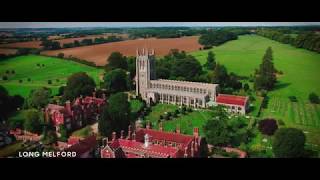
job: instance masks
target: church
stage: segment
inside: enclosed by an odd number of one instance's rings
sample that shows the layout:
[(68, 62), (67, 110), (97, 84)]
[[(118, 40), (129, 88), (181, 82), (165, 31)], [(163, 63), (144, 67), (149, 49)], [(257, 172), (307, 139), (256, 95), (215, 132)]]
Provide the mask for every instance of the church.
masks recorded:
[(203, 83), (197, 82), (182, 81), (161, 79), (156, 79), (155, 60), (155, 50), (149, 51), (146, 49), (142, 49), (142, 51), (137, 50), (136, 55), (136, 95), (140, 95), (148, 104), (155, 103), (163, 103), (181, 105), (179, 106), (185, 105), (190, 107), (199, 108), (206, 108), (213, 105), (222, 105), (226, 107), (231, 112), (241, 114), (245, 114), (248, 108), (248, 97), (235, 96), (231, 95), (218, 95), (219, 88), (218, 84)]

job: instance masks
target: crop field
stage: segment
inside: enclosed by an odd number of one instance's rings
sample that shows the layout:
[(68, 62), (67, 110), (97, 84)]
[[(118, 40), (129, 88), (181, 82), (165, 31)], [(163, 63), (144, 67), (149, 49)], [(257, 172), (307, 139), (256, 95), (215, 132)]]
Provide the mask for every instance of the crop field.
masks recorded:
[(191, 36), (189, 37), (176, 38), (164, 39), (158, 39), (154, 38), (144, 39), (129, 40), (125, 41), (101, 44), (97, 45), (85, 46), (72, 48), (57, 50), (43, 51), (42, 54), (52, 56), (56, 56), (60, 53), (64, 53), (65, 57), (71, 56), (90, 61), (94, 62), (98, 65), (105, 65), (107, 59), (112, 52), (118, 51), (127, 56), (136, 56), (136, 48), (142, 48), (147, 47), (155, 49), (156, 56), (162, 56), (167, 54), (172, 49), (176, 49), (183, 50), (187, 52), (191, 52), (199, 50), (201, 46), (198, 42), (198, 36)]
[[(320, 105), (310, 104), (308, 98), (309, 93), (314, 92), (320, 95), (320, 73), (319, 69), (320, 65), (320, 54), (303, 49), (299, 49), (289, 45), (284, 44), (262, 37), (255, 35), (246, 35), (240, 36), (238, 40), (231, 41), (217, 47), (211, 49), (215, 54), (218, 62), (226, 66), (229, 72), (233, 72), (242, 76), (248, 76), (254, 73), (255, 67), (257, 69), (268, 46), (272, 47), (274, 59), (275, 68), (284, 72), (278, 78), (278, 82), (273, 90), (268, 93), (269, 99), (268, 107), (262, 110), (261, 118), (272, 117), (280, 119), (289, 127), (297, 127), (306, 131), (307, 141), (320, 145)], [(189, 53), (194, 55), (203, 65), (206, 61), (208, 50)], [(290, 102), (288, 96), (296, 96), (299, 102)]]
[(0, 48), (0, 54), (11, 55), (9, 54), (14, 54), (18, 51), (15, 49), (10, 49), (4, 48)]
[[(108, 33), (104, 34), (98, 35), (89, 35), (84, 37), (70, 38), (64, 38), (60, 36), (51, 36), (47, 38), (50, 40), (52, 40), (60, 42), (61, 46), (64, 44), (68, 43), (72, 43), (76, 40), (80, 41), (84, 39), (90, 39), (94, 40), (96, 38), (100, 38), (102, 37), (107, 38), (107, 37), (112, 35), (119, 36), (126, 39), (129, 36), (126, 34)], [(41, 48), (41, 41), (37, 40), (36, 41), (18, 42), (6, 44), (0, 44), (0, 47), (13, 48)]]
[[(58, 89), (61, 85), (65, 85), (67, 78), (72, 74), (78, 72), (85, 72), (95, 80), (97, 85), (100, 81), (99, 76), (103, 71), (103, 70), (81, 64), (71, 61), (64, 60), (57, 58), (41, 56), (31, 55), (26, 56), (21, 56), (13, 58), (0, 62), (0, 78), (1, 76), (0, 84), (7, 88), (9, 93), (12, 95), (18, 94), (24, 96), (24, 97), (28, 96), (30, 91), (37, 88), (42, 87), (50, 87), (55, 95), (58, 91)], [(3, 76), (7, 76), (9, 80), (2, 80)], [(52, 84), (48, 84), (48, 80), (52, 80)]]

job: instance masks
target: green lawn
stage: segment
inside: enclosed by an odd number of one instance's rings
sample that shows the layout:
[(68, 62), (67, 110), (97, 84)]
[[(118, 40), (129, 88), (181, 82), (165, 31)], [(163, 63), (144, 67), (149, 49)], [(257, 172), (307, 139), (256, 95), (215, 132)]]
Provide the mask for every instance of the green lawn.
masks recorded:
[[(0, 84), (7, 88), (11, 96), (12, 95), (18, 94), (25, 97), (29, 95), (29, 92), (33, 89), (44, 86), (51, 88), (54, 94), (58, 93), (58, 88), (66, 83), (67, 77), (74, 73), (79, 72), (85, 72), (92, 77), (93, 77), (98, 85), (100, 83), (99, 76), (104, 70), (88, 66), (71, 61), (63, 60), (58, 58), (42, 56), (34, 55), (29, 55), (27, 56), (22, 56), (16, 57), (0, 62), (0, 78), (1, 76)], [(2, 78), (4, 75), (8, 76), (9, 80), (3, 82)], [(16, 74), (6, 74), (7, 69), (11, 72), (13, 69)], [(48, 80), (52, 80), (52, 84), (48, 85)], [(37, 64), (42, 65), (38, 68)], [(20, 80), (24, 81), (21, 83), (18, 81)], [(44, 64), (44, 67), (41, 66)], [(27, 80), (30, 78), (30, 81)]]
[(72, 135), (73, 136), (82, 137), (84, 138), (89, 136), (90, 134), (91, 136), (92, 131), (92, 127), (91, 129), (90, 125), (88, 125), (80, 129), (73, 132)]
[[(284, 74), (279, 78), (279, 82), (274, 91), (270, 92), (271, 96), (278, 95), (284, 97), (294, 95), (307, 101), (307, 99), (310, 92), (315, 92), (320, 95), (320, 87), (319, 78), (320, 74), (319, 70), (320, 64), (320, 54), (302, 49), (298, 49), (292, 46), (284, 44), (255, 35), (243, 35), (245, 36), (240, 36), (238, 40), (231, 41), (212, 49), (216, 55), (216, 58), (218, 62), (226, 66), (229, 72), (234, 72), (239, 75), (248, 76), (254, 72), (254, 69), (258, 67), (266, 50), (269, 46), (273, 48), (274, 61), (275, 67), (279, 70), (283, 71)], [(190, 54), (194, 55), (203, 65), (206, 61), (207, 53), (209, 50), (199, 51)]]
[[(193, 110), (193, 112), (188, 112), (188, 113), (184, 115), (180, 113), (177, 118), (175, 118), (168, 120), (163, 120), (163, 127), (164, 131), (172, 132), (179, 126), (181, 130), (181, 133), (185, 134), (189, 134), (192, 135), (193, 133), (193, 128), (198, 126), (200, 135), (204, 136), (202, 128), (205, 122), (211, 118), (213, 117), (213, 115), (212, 111), (208, 110), (198, 109), (200, 110)], [(149, 115), (145, 117), (145, 120), (149, 120), (152, 124), (154, 129), (159, 129), (158, 122), (160, 115), (164, 115), (165, 112), (173, 112), (177, 109), (179, 109), (179, 106), (168, 104), (158, 104), (154, 106), (153, 106), (151, 111)]]
[(17, 141), (0, 149), (0, 157), (6, 157), (14, 155), (20, 150), (24, 148), (22, 146), (23, 142), (21, 141)]
[(143, 103), (139, 100), (135, 99), (131, 100), (130, 99), (130, 104), (131, 112), (135, 113), (139, 111), (143, 107)]
[[(302, 129), (307, 132), (306, 134), (309, 143), (314, 143), (320, 145), (320, 105), (313, 105), (309, 103), (308, 96), (310, 92), (314, 92), (320, 95), (320, 80), (319, 82), (320, 73), (319, 69), (320, 65), (320, 54), (303, 49), (299, 49), (289, 45), (284, 44), (256, 35), (242, 35), (238, 40), (230, 41), (220, 46), (211, 49), (216, 55), (216, 60), (220, 63), (226, 66), (229, 72), (233, 72), (242, 76), (248, 76), (253, 73), (256, 67), (257, 69), (268, 46), (272, 47), (275, 67), (279, 70), (283, 71), (284, 74), (278, 77), (278, 82), (274, 90), (268, 93), (269, 99), (268, 108), (262, 110), (261, 118), (272, 117), (283, 120), (288, 127), (296, 127)], [(205, 50), (191, 53), (193, 55), (203, 64), (206, 62), (207, 54), (209, 50)], [(290, 102), (288, 98), (290, 96), (296, 96), (298, 100), (297, 104)]]

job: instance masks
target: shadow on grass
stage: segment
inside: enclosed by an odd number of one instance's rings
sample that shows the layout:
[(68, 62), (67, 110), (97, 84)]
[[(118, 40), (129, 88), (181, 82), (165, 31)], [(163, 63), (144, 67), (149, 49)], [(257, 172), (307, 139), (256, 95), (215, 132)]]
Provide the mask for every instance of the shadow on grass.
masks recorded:
[(273, 90), (278, 90), (284, 88), (285, 88), (291, 85), (291, 83), (276, 83), (275, 88), (274, 86)]

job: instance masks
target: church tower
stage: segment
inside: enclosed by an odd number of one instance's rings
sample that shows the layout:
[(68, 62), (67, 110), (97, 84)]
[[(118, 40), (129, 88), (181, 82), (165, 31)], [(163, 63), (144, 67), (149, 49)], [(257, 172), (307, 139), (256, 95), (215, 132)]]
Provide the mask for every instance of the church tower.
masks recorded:
[(137, 49), (136, 54), (136, 95), (141, 95), (142, 99), (147, 99), (147, 89), (150, 88), (150, 80), (154, 80), (156, 78), (155, 69), (155, 53), (153, 49), (150, 53), (147, 49), (142, 49), (142, 51), (139, 51), (139, 49)]

